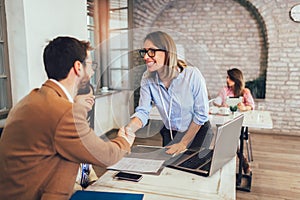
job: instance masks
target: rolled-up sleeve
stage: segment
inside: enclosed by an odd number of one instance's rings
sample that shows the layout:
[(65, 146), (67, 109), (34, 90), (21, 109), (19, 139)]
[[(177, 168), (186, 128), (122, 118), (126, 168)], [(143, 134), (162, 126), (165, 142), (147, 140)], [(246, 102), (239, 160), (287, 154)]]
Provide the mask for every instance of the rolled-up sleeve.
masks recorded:
[(192, 86), (194, 101), (194, 111), (193, 122), (197, 123), (195, 124), (203, 125), (208, 119), (209, 107), (207, 90), (205, 80), (200, 71), (196, 68), (195, 67), (195, 72), (192, 77)]
[(150, 85), (146, 78), (143, 77), (142, 81), (141, 79), (140, 91), (140, 95), (139, 104), (137, 108), (136, 106), (135, 112), (131, 117), (131, 118), (135, 117), (139, 118), (142, 122), (143, 124), (143, 128), (147, 123), (149, 118), (149, 114), (152, 107), (151, 103), (152, 99), (151, 96)]
[(243, 95), (244, 99), (244, 102), (246, 106), (251, 106), (252, 111), (253, 110), (255, 109), (255, 105), (254, 100), (249, 89), (247, 88), (245, 88), (244, 91), (244, 97)]

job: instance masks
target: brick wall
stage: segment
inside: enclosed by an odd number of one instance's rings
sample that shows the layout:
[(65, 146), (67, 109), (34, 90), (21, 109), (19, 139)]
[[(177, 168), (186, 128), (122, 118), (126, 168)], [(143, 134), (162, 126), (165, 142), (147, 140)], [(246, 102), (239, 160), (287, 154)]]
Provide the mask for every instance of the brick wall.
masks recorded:
[[(199, 68), (206, 79), (208, 91), (211, 97), (215, 97), (221, 87), (225, 84), (227, 68), (237, 67), (243, 71), (246, 81), (255, 79), (266, 68), (267, 72), (266, 91), (266, 99), (257, 102), (258, 108), (271, 111), (273, 120), (273, 132), (296, 135), (300, 135), (300, 93), (299, 89), (300, 61), (300, 23), (295, 23), (289, 19), (289, 9), (299, 1), (292, 0), (248, 0), (178, 0), (174, 1), (166, 0), (134, 0), (134, 48), (139, 49), (142, 44), (143, 37), (149, 32), (155, 30), (163, 30), (172, 36), (188, 63)], [(141, 76), (145, 68), (140, 67), (141, 70), (136, 70), (135, 79), (135, 87), (138, 87)], [(141, 63), (136, 58), (135, 63)]]

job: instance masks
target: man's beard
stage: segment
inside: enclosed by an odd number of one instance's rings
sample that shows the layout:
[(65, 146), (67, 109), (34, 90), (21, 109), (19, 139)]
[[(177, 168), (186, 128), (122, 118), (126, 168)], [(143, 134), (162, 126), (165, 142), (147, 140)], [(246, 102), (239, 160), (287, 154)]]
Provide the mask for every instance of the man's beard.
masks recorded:
[(80, 82), (79, 85), (77, 94), (88, 94), (90, 91), (90, 79), (85, 70), (84, 69), (85, 73), (84, 76)]
[(79, 88), (77, 94), (78, 95), (91, 93), (90, 92), (91, 87), (88, 81), (85, 85), (81, 85), (83, 86)]

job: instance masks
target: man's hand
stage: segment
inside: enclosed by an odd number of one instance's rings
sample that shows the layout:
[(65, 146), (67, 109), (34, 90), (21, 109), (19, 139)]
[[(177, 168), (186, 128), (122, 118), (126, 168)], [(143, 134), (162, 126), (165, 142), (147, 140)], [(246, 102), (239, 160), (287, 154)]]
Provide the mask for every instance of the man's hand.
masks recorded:
[(77, 95), (75, 98), (75, 103), (77, 103), (83, 106), (87, 111), (87, 112), (91, 110), (95, 101), (94, 99), (95, 99), (94, 95), (90, 93), (88, 94)]
[(131, 129), (132, 128), (126, 127), (127, 128), (121, 127), (118, 132), (118, 136), (123, 137), (130, 145), (131, 147), (133, 143), (136, 135), (135, 134)]
[(168, 146), (164, 147), (168, 149), (166, 152), (167, 154), (171, 154), (175, 155), (174, 154), (176, 155), (181, 153), (185, 151), (186, 149), (186, 145), (185, 145), (181, 142)]

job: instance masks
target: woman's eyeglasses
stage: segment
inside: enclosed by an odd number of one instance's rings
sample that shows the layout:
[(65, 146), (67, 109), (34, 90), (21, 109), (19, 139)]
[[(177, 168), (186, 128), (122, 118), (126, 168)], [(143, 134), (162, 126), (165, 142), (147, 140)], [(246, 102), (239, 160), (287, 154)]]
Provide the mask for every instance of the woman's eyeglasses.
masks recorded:
[(166, 50), (162, 49), (153, 49), (149, 48), (148, 50), (144, 49), (140, 49), (139, 52), (140, 55), (143, 59), (146, 54), (151, 58), (155, 57), (155, 55), (156, 51), (160, 51), (167, 52)]

